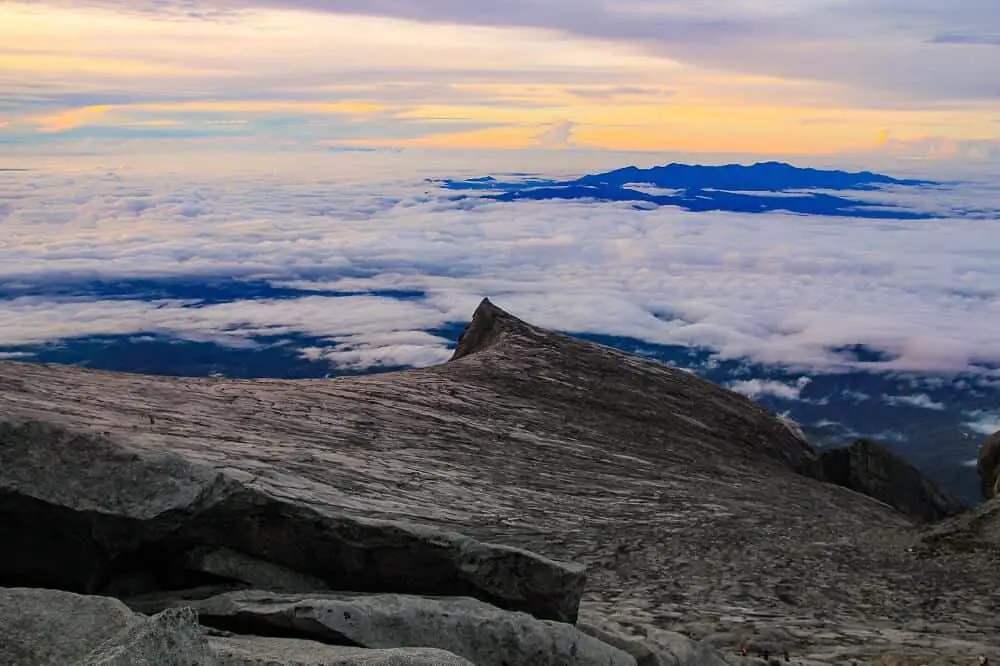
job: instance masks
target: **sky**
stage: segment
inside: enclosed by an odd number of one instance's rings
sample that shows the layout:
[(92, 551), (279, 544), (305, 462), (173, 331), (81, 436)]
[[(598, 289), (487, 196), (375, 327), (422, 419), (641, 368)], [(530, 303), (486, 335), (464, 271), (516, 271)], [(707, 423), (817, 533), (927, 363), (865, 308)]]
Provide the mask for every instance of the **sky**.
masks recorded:
[[(828, 370), (842, 361), (829, 351), (839, 345), (864, 344), (892, 352), (886, 368), (941, 373), (1000, 365), (1000, 281), (997, 212), (1000, 208), (1000, 3), (990, 0), (702, 0), (496, 0), (490, 3), (449, 0), (5, 0), (0, 6), (0, 256), (0, 341), (10, 347), (81, 335), (163, 333), (242, 344), (261, 331), (303, 333), (340, 342), (313, 356), (362, 365), (390, 356), (401, 363), (424, 366), (447, 358), (446, 341), (426, 331), (465, 319), (486, 294), (536, 324), (577, 332), (626, 336), (652, 343), (706, 346), (728, 356)], [(584, 201), (502, 203), (456, 199), (425, 179), (526, 171), (554, 176), (665, 162), (668, 155), (708, 162), (765, 159), (779, 154), (799, 164), (888, 169), (889, 175), (963, 179), (948, 186), (868, 193), (942, 218), (912, 222), (726, 213), (699, 214)], [(190, 309), (177, 300), (110, 298), (55, 291), (17, 297), (17, 286), (135, 278), (258, 278), (303, 290), (300, 299), (221, 302)], [(373, 293), (387, 288), (417, 291), (425, 298), (405, 303)], [(324, 295), (331, 289), (357, 292), (351, 300)]]
[(816, 156), (886, 154), (926, 159), (989, 160), (1000, 156), (1000, 7), (995, 0), (524, 0), (362, 0), (6, 0), (0, 4), (0, 158), (45, 153), (137, 153), (167, 147), (188, 152), (383, 149), (499, 149), (633, 151)]

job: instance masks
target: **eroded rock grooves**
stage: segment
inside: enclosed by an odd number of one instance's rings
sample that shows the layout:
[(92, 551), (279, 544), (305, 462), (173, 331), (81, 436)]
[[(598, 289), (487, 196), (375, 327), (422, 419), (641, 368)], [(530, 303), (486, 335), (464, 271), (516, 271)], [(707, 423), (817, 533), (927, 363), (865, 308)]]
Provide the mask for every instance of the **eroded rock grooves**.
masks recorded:
[(330, 590), (471, 597), (543, 619), (574, 621), (579, 612), (633, 632), (679, 631), (732, 653), (742, 643), (787, 650), (803, 663), (845, 664), (896, 648), (961, 655), (990, 654), (1000, 629), (996, 513), (991, 504), (923, 530), (886, 502), (815, 478), (822, 459), (783, 422), (756, 404), (685, 372), (533, 327), (484, 300), (449, 363), (433, 368), (366, 377), (319, 381), (182, 379), (0, 361), (0, 542), (20, 545), (0, 551), (0, 585), (48, 587), (150, 600), (167, 592), (196, 602), (239, 590), (300, 593), (317, 584)]

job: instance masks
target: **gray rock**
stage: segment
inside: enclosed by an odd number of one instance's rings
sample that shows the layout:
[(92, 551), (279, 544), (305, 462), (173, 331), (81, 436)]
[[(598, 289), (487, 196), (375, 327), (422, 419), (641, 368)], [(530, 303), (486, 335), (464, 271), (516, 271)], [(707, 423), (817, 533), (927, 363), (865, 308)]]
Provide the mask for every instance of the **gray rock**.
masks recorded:
[[(927, 551), (934, 552), (940, 551), (970, 553), (979, 551), (990, 555), (994, 558), (1000, 558), (1000, 497), (994, 497), (986, 502), (962, 514), (939, 522), (925, 530), (918, 541), (918, 545)], [(1000, 604), (1000, 586), (989, 588), (990, 594), (988, 598), (993, 605)]]
[(328, 645), (308, 640), (273, 638), (250, 636), (208, 637), (208, 645), (218, 661), (219, 666), (476, 666), (472, 662), (442, 650), (423, 648), (403, 648), (378, 650)]
[(642, 635), (633, 635), (620, 625), (603, 617), (588, 614), (585, 618), (581, 617), (577, 624), (579, 630), (626, 652), (634, 657), (638, 666), (728, 666), (722, 656), (709, 646), (677, 633), (653, 628), (645, 628)]
[(442, 649), (465, 658), (480, 666), (500, 666), (512, 664), (529, 664), (533, 666), (635, 666), (636, 662), (630, 655), (578, 630), (570, 624), (539, 620), (527, 614), (505, 611), (471, 598), (428, 598), (399, 595), (321, 594), (309, 595), (287, 595), (258, 592), (235, 592), (192, 603), (202, 624), (242, 634), (271, 634), (275, 632), (337, 644), (377, 649), (404, 647), (422, 647)]
[(883, 502), (916, 520), (931, 522), (959, 514), (965, 509), (963, 505), (913, 466), (883, 446), (870, 440), (859, 440), (851, 446), (823, 451), (821, 455), (822, 479), (866, 495)]
[[(334, 589), (369, 587), (366, 591), (507, 598), (507, 607), (569, 607), (582, 577), (527, 557), (489, 567), (461, 564), (462, 542), (449, 536), (438, 546), (412, 531), (420, 524), (588, 565), (586, 606), (638, 630), (664, 627), (706, 640), (731, 655), (744, 635), (788, 635), (794, 662), (844, 665), (845, 657), (871, 661), (881, 651), (933, 645), (957, 654), (971, 654), (963, 640), (995, 643), (1000, 575), (995, 549), (951, 547), (920, 550), (921, 527), (885, 503), (803, 474), (819, 456), (771, 411), (677, 368), (536, 328), (484, 302), (450, 364), (405, 372), (317, 381), (246, 381), (155, 377), (13, 362), (0, 362), (0, 419), (22, 438), (27, 424), (50, 433), (26, 446), (0, 434), (0, 543), (20, 545), (0, 551), (0, 584), (32, 584), (136, 594), (176, 588), (241, 584), (171, 567), (177, 556), (197, 547), (222, 548), (322, 580)], [(985, 543), (996, 513), (972, 513), (943, 521)], [(926, 628), (899, 631), (911, 618), (921, 618)]]
[(147, 618), (132, 612), (120, 601), (104, 597), (83, 596), (67, 592), (39, 589), (0, 588), (0, 666), (214, 666), (215, 662), (201, 636), (192, 611), (183, 609), (170, 610), (154, 618)]
[(217, 666), (217, 661), (208, 646), (197, 622), (196, 614), (189, 608), (168, 609), (150, 618), (141, 618), (121, 634), (105, 642), (82, 660), (80, 666)]
[(248, 556), (225, 548), (214, 549), (204, 548), (196, 548), (181, 555), (174, 566), (179, 570), (204, 573), (214, 577), (240, 582), (254, 588), (290, 592), (315, 592), (327, 589), (326, 585), (322, 579), (304, 575), (284, 567)]
[[(193, 543), (209, 550), (226, 549), (323, 581), (328, 587), (471, 596), (547, 618), (574, 621), (585, 582), (585, 567), (573, 564), (562, 564), (517, 548), (486, 544), (459, 534), (403, 522), (362, 518), (339, 513), (319, 499), (287, 489), (262, 488), (233, 470), (214, 470), (194, 455), (190, 461), (178, 452), (142, 450), (101, 434), (85, 434), (41, 422), (8, 423), (0, 423), (0, 527), (18, 547), (0, 554), (0, 580), (90, 593), (104, 592), (125, 597), (146, 591), (169, 579), (171, 588), (193, 581), (182, 556)], [(259, 579), (260, 571), (250, 576), (245, 561), (241, 571), (230, 571), (230, 575)]]

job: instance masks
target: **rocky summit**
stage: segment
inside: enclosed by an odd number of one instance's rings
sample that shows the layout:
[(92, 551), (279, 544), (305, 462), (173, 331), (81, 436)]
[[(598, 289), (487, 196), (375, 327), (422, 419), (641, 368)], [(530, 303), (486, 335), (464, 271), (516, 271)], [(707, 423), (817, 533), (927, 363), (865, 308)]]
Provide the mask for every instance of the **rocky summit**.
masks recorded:
[[(867, 442), (835, 454), (817, 452), (786, 422), (754, 403), (684, 371), (531, 326), (484, 300), (459, 342), (452, 361), (437, 367), (371, 376), (310, 381), (195, 379), (146, 376), (0, 361), (0, 664), (395, 664), (720, 666), (727, 664), (978, 664), (982, 656), (1000, 663), (1000, 497), (965, 511), (910, 466)], [(986, 472), (996, 457), (984, 450)]]

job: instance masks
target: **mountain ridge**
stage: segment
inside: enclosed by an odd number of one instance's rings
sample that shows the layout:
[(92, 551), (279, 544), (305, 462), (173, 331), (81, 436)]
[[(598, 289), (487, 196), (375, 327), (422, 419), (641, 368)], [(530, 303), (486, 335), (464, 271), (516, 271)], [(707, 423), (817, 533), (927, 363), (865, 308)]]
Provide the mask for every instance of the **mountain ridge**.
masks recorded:
[[(872, 659), (881, 647), (925, 649), (929, 643), (956, 654), (984, 653), (1000, 627), (995, 610), (998, 575), (988, 542), (952, 538), (967, 527), (959, 521), (924, 548), (924, 528), (884, 503), (802, 473), (819, 459), (815, 451), (775, 415), (745, 398), (683, 371), (532, 326), (484, 299), (464, 333), (451, 362), (425, 369), (329, 380), (237, 380), (149, 377), (66, 367), (0, 361), (0, 412), (8, 430), (44, 426), (67, 435), (37, 436), (28, 447), (0, 432), (0, 530), (13, 544), (46, 525), (17, 518), (26, 492), (36, 504), (73, 506), (82, 491), (116, 468), (73, 453), (96, 449), (97, 461), (123, 458), (144, 465), (171, 465), (233, 490), (234, 496), (295, 505), (285, 529), (307, 529), (304, 509), (366, 525), (388, 520), (458, 535), (588, 567), (579, 617), (613, 621), (640, 631), (675, 630), (731, 653), (742, 643), (781, 645), (806, 663), (840, 664), (851, 658)], [(313, 575), (333, 575), (299, 554), (217, 535), (212, 543)], [(19, 559), (0, 555), (0, 584), (17, 583)], [(189, 546), (153, 533), (142, 549), (183, 549)], [(226, 533), (242, 531), (240, 500), (225, 511)], [(190, 538), (205, 539), (214, 532), (190, 523)], [(137, 562), (125, 543), (122, 561)], [(66, 567), (82, 566), (68, 550)], [(166, 500), (155, 492), (144, 507)]]

